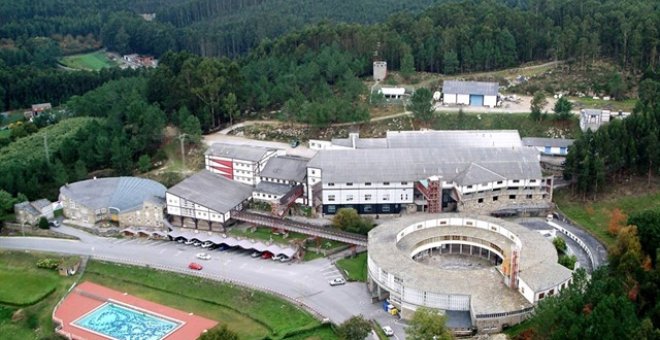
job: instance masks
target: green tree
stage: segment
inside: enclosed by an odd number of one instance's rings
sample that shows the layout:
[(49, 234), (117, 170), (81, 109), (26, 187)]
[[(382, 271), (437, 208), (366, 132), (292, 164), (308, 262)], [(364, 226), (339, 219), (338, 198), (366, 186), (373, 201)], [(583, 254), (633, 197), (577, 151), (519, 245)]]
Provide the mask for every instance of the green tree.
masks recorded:
[(85, 179), (88, 175), (88, 171), (84, 161), (80, 159), (75, 162), (74, 169), (74, 173), (75, 179), (76, 181)]
[(557, 101), (554, 106), (553, 110), (557, 116), (557, 119), (562, 120), (566, 120), (570, 119), (571, 116), (572, 104), (566, 97), (562, 97), (557, 100)]
[(660, 245), (660, 210), (655, 209), (653, 210), (645, 210), (640, 212), (632, 213), (628, 219), (627, 224), (637, 226), (640, 243), (645, 254), (649, 255), (656, 266), (658, 258), (657, 256)]
[(11, 214), (13, 211), (14, 204), (17, 203), (10, 193), (4, 190), (0, 190), (0, 225), (5, 221), (9, 214)]
[(410, 50), (408, 49), (403, 55), (401, 59), (401, 65), (400, 72), (402, 76), (406, 79), (410, 79), (410, 77), (414, 74), (415, 70), (414, 62), (414, 58)]
[(151, 157), (148, 155), (144, 154), (139, 157), (138, 162), (138, 168), (140, 172), (145, 173), (151, 170)]
[(373, 223), (370, 218), (365, 218), (361, 217), (355, 209), (351, 208), (342, 208), (337, 212), (333, 218), (333, 226), (348, 232), (356, 233), (361, 234), (367, 234), (372, 227)]
[(558, 252), (562, 253), (566, 252), (567, 248), (567, 246), (565, 240), (561, 237), (555, 237), (553, 240), (553, 244)]
[(217, 326), (213, 328), (202, 334), (199, 338), (199, 340), (237, 340), (239, 339), (238, 335), (234, 332), (228, 329), (226, 323), (221, 326)]
[(364, 339), (368, 336), (371, 331), (371, 325), (369, 321), (365, 319), (362, 315), (357, 315), (359, 316), (354, 316), (344, 322), (338, 326), (337, 332), (340, 339), (345, 340), (360, 340)]
[(233, 127), (233, 119), (239, 115), (240, 111), (238, 107), (236, 95), (233, 93), (229, 93), (224, 100), (224, 109), (229, 118), (229, 125)]
[(432, 102), (433, 96), (430, 90), (426, 88), (420, 88), (415, 91), (411, 98), (410, 109), (414, 115), (416, 119), (428, 123), (432, 120), (434, 112), (433, 106)]
[(181, 126), (181, 131), (186, 134), (188, 139), (191, 143), (196, 145), (201, 142), (202, 131), (201, 124), (198, 118), (192, 115), (188, 115), (182, 123)]
[(69, 181), (69, 173), (62, 162), (58, 159), (56, 159), (53, 165), (52, 173), (53, 173), (54, 182), (55, 186), (59, 187), (63, 185)]
[(49, 224), (48, 220), (44, 217), (42, 217), (39, 219), (38, 226), (40, 229), (49, 229)]
[(530, 108), (531, 112), (530, 115), (530, 119), (537, 121), (541, 121), (541, 116), (543, 109), (547, 103), (545, 95), (542, 91), (537, 91), (534, 95), (531, 104)]
[(443, 73), (448, 74), (452, 74), (456, 73), (459, 69), (458, 70), (459, 64), (459, 62), (457, 54), (454, 50), (450, 50), (452, 51), (445, 52), (443, 56)]
[(424, 307), (420, 307), (415, 312), (406, 329), (407, 338), (413, 340), (427, 340), (431, 339), (440, 340), (444, 340), (453, 339), (453, 335), (446, 327), (446, 318), (436, 310)]

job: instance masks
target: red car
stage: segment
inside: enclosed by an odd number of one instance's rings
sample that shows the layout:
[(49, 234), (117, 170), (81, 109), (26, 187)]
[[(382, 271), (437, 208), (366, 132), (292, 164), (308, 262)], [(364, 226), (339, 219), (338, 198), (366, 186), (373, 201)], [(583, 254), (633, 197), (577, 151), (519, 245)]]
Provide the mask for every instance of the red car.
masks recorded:
[(261, 257), (263, 259), (271, 259), (273, 256), (273, 254), (269, 252), (264, 252)]
[(203, 268), (204, 267), (200, 264), (193, 262), (191, 262), (188, 266), (189, 269), (198, 270), (202, 270)]

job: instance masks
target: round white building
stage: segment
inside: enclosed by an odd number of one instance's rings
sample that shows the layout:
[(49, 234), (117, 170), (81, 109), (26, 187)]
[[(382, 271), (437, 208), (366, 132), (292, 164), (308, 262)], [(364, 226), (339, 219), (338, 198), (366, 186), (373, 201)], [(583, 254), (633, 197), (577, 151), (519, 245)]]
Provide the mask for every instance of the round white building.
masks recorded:
[(402, 318), (410, 318), (418, 307), (428, 307), (441, 310), (448, 316), (448, 326), (458, 333), (481, 332), (495, 332), (524, 320), (539, 300), (557, 293), (570, 283), (573, 272), (557, 263), (558, 256), (552, 243), (539, 233), (514, 223), (491, 217), (462, 214), (440, 214), (436, 215), (414, 215), (384, 223), (370, 231), (368, 245), (368, 264), (369, 288), (377, 299), (389, 298), (389, 302), (400, 310)]

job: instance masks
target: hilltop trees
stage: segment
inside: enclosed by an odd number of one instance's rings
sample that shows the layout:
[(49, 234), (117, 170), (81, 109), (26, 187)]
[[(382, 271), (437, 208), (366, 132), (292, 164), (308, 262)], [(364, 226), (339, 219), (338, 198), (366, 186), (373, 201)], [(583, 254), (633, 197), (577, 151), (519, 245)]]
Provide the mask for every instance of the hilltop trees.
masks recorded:
[(406, 330), (407, 334), (407, 338), (414, 340), (426, 340), (430, 339), (443, 340), (448, 340), (453, 339), (453, 335), (446, 327), (446, 318), (436, 310), (423, 307), (419, 307), (415, 312)]
[(410, 109), (415, 117), (415, 118), (423, 122), (428, 123), (432, 120), (434, 111), (433, 105), (432, 103), (433, 95), (429, 89), (425, 88), (420, 88), (415, 91), (411, 98)]

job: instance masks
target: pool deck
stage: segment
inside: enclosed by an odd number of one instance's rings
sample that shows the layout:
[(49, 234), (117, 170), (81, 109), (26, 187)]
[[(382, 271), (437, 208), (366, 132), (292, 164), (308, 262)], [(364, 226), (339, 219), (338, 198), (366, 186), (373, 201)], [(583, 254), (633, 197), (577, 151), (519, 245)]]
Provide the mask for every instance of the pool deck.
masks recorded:
[(99, 340), (109, 338), (74, 325), (74, 321), (87, 314), (91, 311), (108, 302), (114, 303), (149, 313), (158, 317), (177, 321), (183, 324), (163, 338), (169, 340), (183, 340), (196, 339), (206, 330), (213, 328), (218, 322), (208, 319), (133, 296), (89, 282), (83, 282), (75, 287), (56, 308), (53, 313), (54, 323), (62, 326), (56, 332), (68, 338), (74, 339)]

